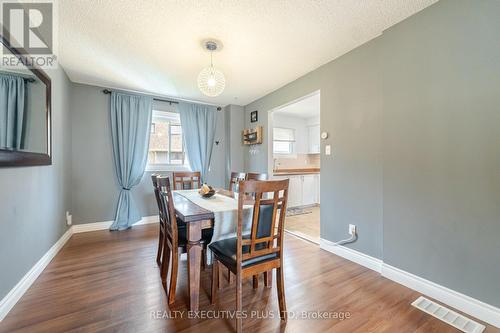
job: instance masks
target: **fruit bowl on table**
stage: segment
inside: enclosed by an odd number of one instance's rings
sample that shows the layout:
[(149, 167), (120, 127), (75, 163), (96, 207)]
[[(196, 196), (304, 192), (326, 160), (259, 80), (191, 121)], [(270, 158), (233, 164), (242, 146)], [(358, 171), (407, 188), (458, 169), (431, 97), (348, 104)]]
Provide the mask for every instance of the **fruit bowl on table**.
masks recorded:
[(198, 192), (203, 198), (209, 198), (215, 195), (216, 191), (211, 186), (204, 184), (203, 185)]

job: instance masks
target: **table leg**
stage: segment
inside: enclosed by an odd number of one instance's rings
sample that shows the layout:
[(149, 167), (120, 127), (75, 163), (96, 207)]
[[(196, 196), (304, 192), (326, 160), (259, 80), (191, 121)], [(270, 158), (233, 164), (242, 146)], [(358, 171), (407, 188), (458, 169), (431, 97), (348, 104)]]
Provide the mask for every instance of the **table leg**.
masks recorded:
[(188, 243), (187, 247), (188, 265), (188, 273), (189, 295), (190, 298), (189, 307), (191, 311), (197, 311), (199, 306), (200, 278), (200, 273), (201, 257), (202, 247), (200, 243), (201, 237), (201, 231), (202, 221), (193, 222), (187, 223), (188, 230)]

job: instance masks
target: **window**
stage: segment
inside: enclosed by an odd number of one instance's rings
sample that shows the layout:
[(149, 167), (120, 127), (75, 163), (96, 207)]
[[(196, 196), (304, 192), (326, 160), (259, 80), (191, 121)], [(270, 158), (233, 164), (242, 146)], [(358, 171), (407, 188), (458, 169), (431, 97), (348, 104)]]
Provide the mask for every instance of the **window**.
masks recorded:
[(182, 129), (178, 113), (153, 110), (148, 157), (148, 165), (147, 170), (152, 171), (163, 171), (189, 169), (189, 164), (185, 153), (182, 133)]
[(287, 155), (294, 154), (295, 138), (295, 131), (294, 129), (274, 127), (273, 130), (273, 154), (280, 154)]

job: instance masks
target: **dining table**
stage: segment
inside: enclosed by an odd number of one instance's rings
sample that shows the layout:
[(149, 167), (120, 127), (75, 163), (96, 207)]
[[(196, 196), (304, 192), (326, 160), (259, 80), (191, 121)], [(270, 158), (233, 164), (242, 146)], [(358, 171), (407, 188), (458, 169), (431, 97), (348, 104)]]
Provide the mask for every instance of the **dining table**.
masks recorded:
[[(199, 307), (200, 281), (202, 248), (201, 239), (203, 229), (214, 228), (214, 235), (213, 240), (229, 236), (227, 229), (236, 231), (237, 222), (238, 204), (237, 193), (230, 191), (218, 189), (212, 198), (204, 198), (194, 190), (179, 190), (173, 191), (173, 198), (175, 210), (178, 219), (187, 224), (187, 242), (188, 277), (189, 311), (197, 311)], [(250, 217), (253, 200), (250, 196), (244, 199), (244, 220), (251, 221)], [(224, 236), (219, 234), (224, 232)]]

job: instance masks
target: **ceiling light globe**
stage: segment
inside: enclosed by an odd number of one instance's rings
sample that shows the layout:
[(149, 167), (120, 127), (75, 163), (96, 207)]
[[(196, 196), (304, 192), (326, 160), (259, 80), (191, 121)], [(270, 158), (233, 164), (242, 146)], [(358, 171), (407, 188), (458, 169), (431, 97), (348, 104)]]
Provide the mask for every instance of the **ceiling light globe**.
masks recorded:
[(206, 68), (205, 68), (199, 73), (197, 83), (198, 81), (198, 86), (201, 92), (207, 96), (211, 97), (215, 97), (221, 94), (225, 87), (225, 78), (222, 72), (211, 66)]

